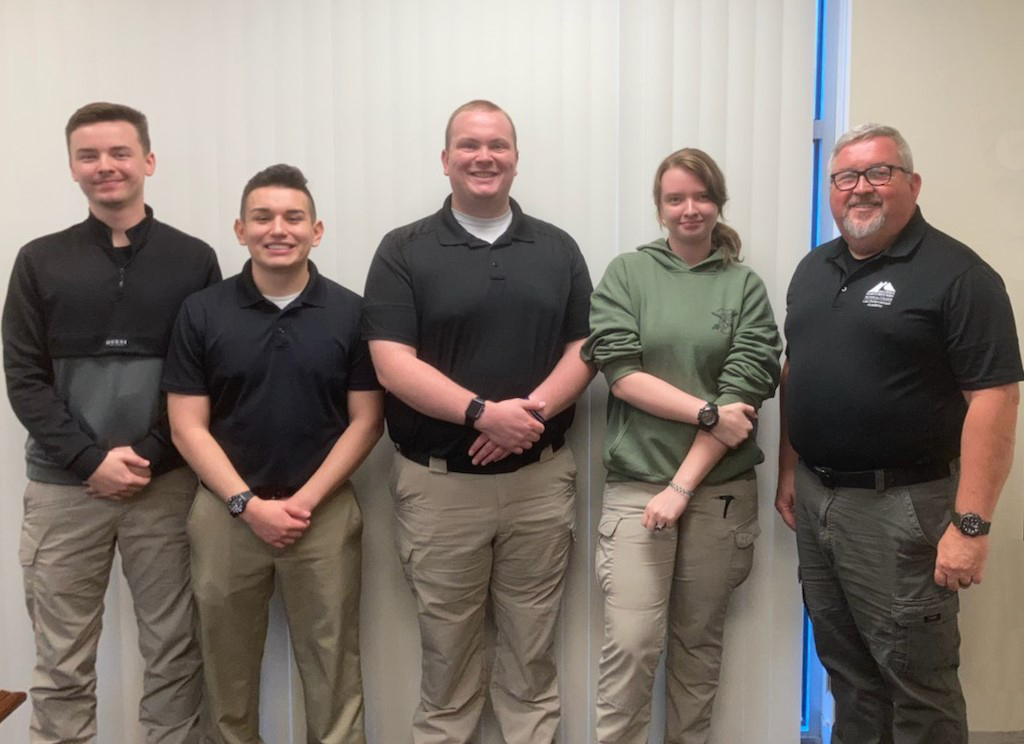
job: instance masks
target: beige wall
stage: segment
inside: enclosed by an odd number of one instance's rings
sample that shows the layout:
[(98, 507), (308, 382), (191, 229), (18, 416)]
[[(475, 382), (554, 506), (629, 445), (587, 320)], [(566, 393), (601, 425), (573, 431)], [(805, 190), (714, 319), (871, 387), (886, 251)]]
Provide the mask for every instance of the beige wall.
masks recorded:
[[(971, 246), (1003, 276), (1015, 307), (1019, 334), (1024, 326), (1024, 62), (1024, 3), (1017, 0), (975, 0), (967, 4), (950, 0), (852, 0), (850, 125), (875, 120), (897, 126), (912, 146), (916, 168), (924, 177), (920, 203), (928, 221)], [(1024, 558), (1022, 489), (1024, 485), (1024, 446), (1018, 445), (1012, 472), (996, 514), (984, 584), (962, 594), (962, 677), (968, 702), (970, 728), (975, 731), (1024, 731)]]

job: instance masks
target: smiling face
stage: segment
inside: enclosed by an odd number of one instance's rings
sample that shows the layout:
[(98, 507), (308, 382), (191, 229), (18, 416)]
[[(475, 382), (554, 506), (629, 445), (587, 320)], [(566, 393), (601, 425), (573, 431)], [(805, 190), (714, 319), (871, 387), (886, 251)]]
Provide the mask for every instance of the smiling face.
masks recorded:
[(661, 178), (661, 192), (658, 208), (659, 217), (669, 234), (669, 244), (673, 251), (688, 258), (706, 257), (712, 250), (712, 232), (718, 220), (720, 210), (711, 198), (705, 183), (690, 170), (678, 167), (671, 167), (665, 171)]
[(144, 179), (155, 171), (155, 158), (152, 152), (144, 152), (137, 130), (128, 121), (105, 121), (81, 126), (71, 132), (68, 140), (69, 164), (72, 178), (79, 184), (93, 211), (143, 209)]
[[(855, 255), (868, 256), (884, 250), (891, 244), (913, 216), (921, 185), (921, 178), (917, 173), (909, 174), (895, 170), (889, 183), (881, 186), (873, 186), (861, 175), (855, 188), (849, 191), (840, 191), (833, 183), (830, 187), (830, 207), (839, 230)], [(862, 171), (876, 165), (903, 166), (897, 145), (889, 137), (876, 137), (852, 142), (837, 153), (831, 165), (831, 174), (847, 170)]]
[(319, 221), (314, 221), (309, 200), (301, 190), (279, 186), (267, 186), (254, 189), (247, 195), (243, 217), (236, 220), (234, 228), (239, 243), (248, 247), (252, 261), (254, 278), (268, 274), (304, 275), (307, 270), (308, 256), (312, 247), (320, 244), (324, 225)]
[(452, 190), (452, 207), (457, 211), (477, 217), (497, 217), (508, 211), (510, 190), (517, 171), (518, 154), (510, 121), (502, 111), (468, 110), (458, 114), (451, 123), (451, 137), (441, 156), (444, 172), (449, 178)]

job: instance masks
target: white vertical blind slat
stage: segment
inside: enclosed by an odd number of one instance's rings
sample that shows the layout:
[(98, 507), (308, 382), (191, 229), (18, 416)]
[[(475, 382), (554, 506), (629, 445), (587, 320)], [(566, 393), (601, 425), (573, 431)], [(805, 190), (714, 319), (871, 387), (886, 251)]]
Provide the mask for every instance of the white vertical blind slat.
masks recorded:
[[(327, 232), (313, 256), (323, 272), (360, 293), (373, 252), (384, 232), (436, 210), (449, 189), (439, 164), (444, 122), (453, 107), (471, 98), (489, 97), (508, 109), (519, 130), (522, 161), (513, 194), (528, 212), (570, 230), (585, 253), (595, 284), (611, 258), (657, 235), (650, 188), (660, 158), (680, 146), (702, 146), (724, 167), (733, 197), (726, 214), (744, 238), (746, 260), (766, 279), (780, 321), (788, 274), (807, 244), (814, 29), (814, 0), (476, 0), (280, 0), (160, 3), (0, 0), (0, 100), (3, 160), (14, 178), (0, 179), (0, 202), (9, 237), (0, 249), (0, 275), (6, 277), (19, 245), (83, 218), (82, 194), (67, 176), (62, 127), (71, 111), (89, 100), (115, 100), (138, 106), (150, 117), (159, 167), (146, 192), (161, 218), (214, 244), (226, 274), (237, 272), (246, 255), (230, 233), (243, 183), (258, 169), (282, 160), (301, 166), (309, 178)], [(762, 529), (753, 575), (734, 600), (716, 724), (721, 741), (790, 744), (797, 740), (800, 623), (792, 537), (778, 525), (770, 507), (776, 445), (776, 403), (762, 411), (761, 442), (768, 460), (761, 470)], [(404, 744), (417, 694), (419, 655), (415, 610), (395, 555), (388, 484), (391, 448), (385, 439), (356, 478), (365, 519), (362, 643), (370, 743)], [(602, 641), (601, 597), (592, 577), (594, 534), (601, 501), (605, 386), (599, 379), (583, 397), (571, 439), (580, 468), (579, 533), (568, 582), (560, 642), (564, 703), (563, 743), (590, 744), (597, 655)], [(0, 462), (9, 502), (7, 519), (0, 520), (0, 587), (9, 599), (0, 610), (0, 687), (26, 688), (34, 656), (17, 560), (24, 433), (5, 402), (0, 407)], [(140, 668), (129, 592), (116, 573), (108, 597), (99, 686), (101, 741), (141, 742), (136, 716)], [(301, 742), (302, 712), (279, 605), (274, 605), (264, 678), (264, 726), (268, 742)], [(27, 742), (27, 708), (3, 724), (3, 741)], [(491, 721), (484, 744), (500, 741)]]

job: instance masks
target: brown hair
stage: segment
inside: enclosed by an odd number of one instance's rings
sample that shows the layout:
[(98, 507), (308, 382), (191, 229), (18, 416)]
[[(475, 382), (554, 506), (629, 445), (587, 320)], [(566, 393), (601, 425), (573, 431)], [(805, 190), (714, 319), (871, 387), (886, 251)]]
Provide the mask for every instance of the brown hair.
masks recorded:
[(66, 144), (70, 149), (70, 138), (72, 133), (80, 127), (100, 122), (123, 121), (133, 125), (136, 130), (144, 155), (149, 155), (151, 145), (147, 118), (143, 113), (126, 105), (103, 102), (94, 102), (83, 106), (74, 112), (69, 119), (65, 128)]
[(723, 222), (723, 210), (728, 198), (724, 175), (715, 161), (702, 150), (694, 148), (684, 148), (672, 153), (663, 160), (656, 171), (653, 188), (653, 195), (660, 223), (660, 204), (662, 193), (661, 179), (669, 169), (678, 168), (688, 171), (702, 181), (709, 197), (719, 210), (719, 219), (714, 226), (711, 237), (712, 245), (720, 249), (725, 263), (740, 261), (741, 240), (737, 232)]
[(459, 114), (468, 111), (478, 111), (497, 112), (502, 114), (508, 120), (512, 134), (512, 146), (517, 149), (517, 138), (515, 126), (510, 117), (503, 109), (489, 100), (481, 99), (475, 99), (460, 106), (452, 112), (447, 122), (445, 133), (445, 149), (449, 148), (452, 132), (452, 126), (455, 119)]

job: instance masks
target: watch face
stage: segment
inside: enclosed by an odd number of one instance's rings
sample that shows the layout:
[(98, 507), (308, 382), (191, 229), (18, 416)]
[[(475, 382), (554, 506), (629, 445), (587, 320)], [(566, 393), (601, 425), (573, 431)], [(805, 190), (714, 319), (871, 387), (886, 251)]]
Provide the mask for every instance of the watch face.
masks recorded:
[(966, 513), (960, 517), (959, 527), (960, 531), (966, 535), (971, 536), (978, 536), (982, 534), (983, 521), (979, 515), (972, 513)]
[(718, 420), (718, 414), (717, 407), (713, 407), (709, 405), (700, 409), (698, 416), (698, 420), (700, 424), (706, 427), (714, 426)]
[(238, 516), (244, 512), (248, 500), (240, 494), (238, 494), (229, 498), (227, 504), (229, 512), (232, 516)]
[(484, 410), (485, 403), (486, 402), (479, 398), (474, 398), (468, 405), (465, 415), (468, 420), (475, 420), (479, 418)]

